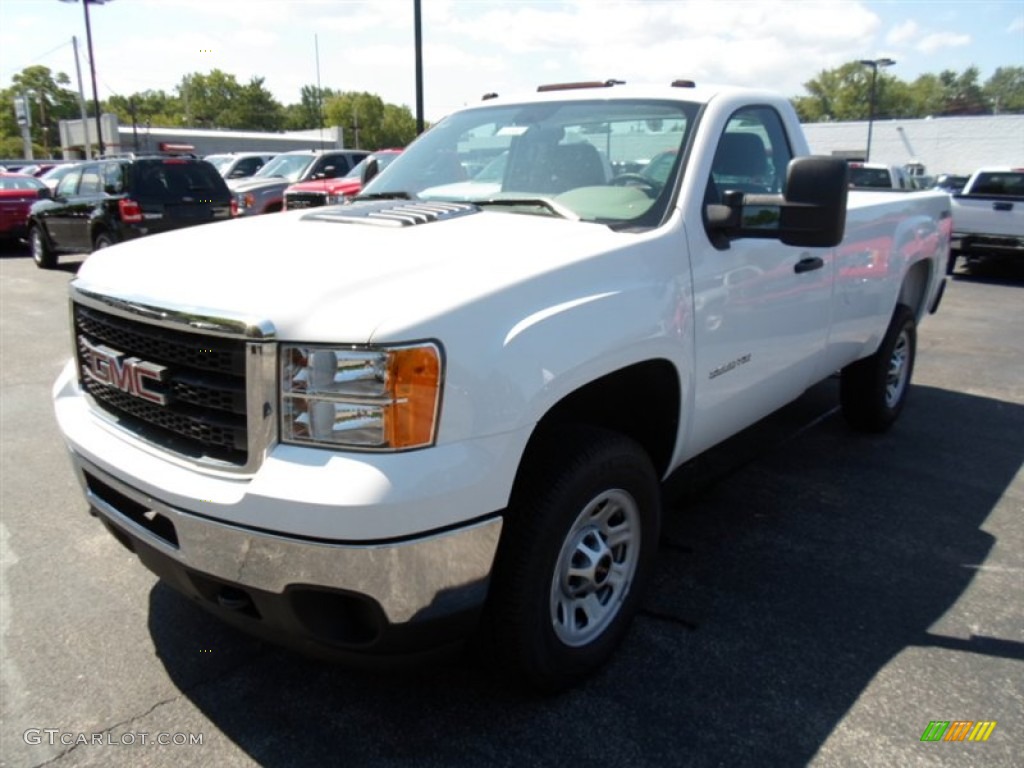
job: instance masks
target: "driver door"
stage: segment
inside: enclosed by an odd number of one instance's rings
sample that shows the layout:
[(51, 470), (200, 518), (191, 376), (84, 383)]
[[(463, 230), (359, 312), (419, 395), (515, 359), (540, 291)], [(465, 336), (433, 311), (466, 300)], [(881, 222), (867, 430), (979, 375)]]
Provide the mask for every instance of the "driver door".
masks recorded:
[[(722, 242), (711, 236), (706, 226), (689, 229), (694, 296), (696, 364), (694, 442), (698, 451), (710, 446), (801, 395), (815, 381), (817, 364), (824, 353), (830, 319), (833, 272), (831, 249), (787, 246), (774, 239), (743, 238)], [(772, 107), (743, 108), (732, 116), (718, 142), (711, 175), (707, 182), (705, 204), (718, 202), (727, 191), (758, 194), (780, 194), (792, 154), (781, 118)]]

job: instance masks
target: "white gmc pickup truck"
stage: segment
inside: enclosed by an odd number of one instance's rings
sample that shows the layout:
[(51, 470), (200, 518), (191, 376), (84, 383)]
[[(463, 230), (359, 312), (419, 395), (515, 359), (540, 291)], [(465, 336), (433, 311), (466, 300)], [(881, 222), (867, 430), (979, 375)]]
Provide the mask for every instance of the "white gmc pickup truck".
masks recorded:
[(1024, 168), (986, 168), (976, 171), (959, 194), (952, 195), (953, 233), (948, 272), (954, 271), (957, 256), (963, 256), (969, 262), (974, 259), (988, 257), (1024, 258)]
[(811, 156), (789, 101), (769, 92), (696, 86), (688, 81), (644, 88), (612, 81), (549, 86), (522, 97), (491, 97), (442, 119), (377, 176), (353, 204), (208, 225), (112, 247), (89, 258), (69, 287), (75, 354), (54, 386), (56, 415), (93, 515), (166, 582), (235, 625), (298, 647), (343, 656), (396, 655), (455, 643), (477, 629), (519, 677), (548, 689), (574, 684), (602, 664), (625, 633), (642, 598), (658, 550), (661, 482), (689, 459), (793, 400), (817, 382), (841, 370), (841, 406), (853, 428), (884, 431), (905, 405), (914, 362), (917, 324), (939, 303), (950, 239), (950, 197), (941, 193), (849, 192), (844, 161)]

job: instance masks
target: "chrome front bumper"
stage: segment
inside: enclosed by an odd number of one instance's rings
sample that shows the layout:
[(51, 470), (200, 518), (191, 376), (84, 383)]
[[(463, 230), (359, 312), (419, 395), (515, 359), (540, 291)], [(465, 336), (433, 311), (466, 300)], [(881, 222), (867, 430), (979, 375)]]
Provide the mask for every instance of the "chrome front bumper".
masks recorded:
[(293, 538), (230, 525), (174, 508), (120, 481), (72, 451), (72, 462), (89, 504), (106, 522), (186, 568), (233, 585), (279, 594), (298, 584), (361, 594), (376, 602), (391, 625), (446, 616), (483, 603), (501, 531), (503, 518), (497, 516), (460, 528), (409, 540), (362, 545)]

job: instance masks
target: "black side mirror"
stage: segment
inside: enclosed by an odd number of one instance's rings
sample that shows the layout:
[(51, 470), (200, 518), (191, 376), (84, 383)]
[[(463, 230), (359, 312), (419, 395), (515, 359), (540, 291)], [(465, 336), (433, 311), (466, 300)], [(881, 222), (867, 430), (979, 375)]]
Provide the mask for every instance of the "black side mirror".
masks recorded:
[(378, 160), (375, 156), (372, 156), (367, 159), (361, 174), (361, 184), (364, 188), (380, 171)]
[(40, 199), (53, 199), (53, 194), (52, 190), (48, 187), (44, 187), (37, 190), (37, 197)]
[(749, 237), (778, 239), (784, 244), (801, 247), (834, 247), (842, 242), (845, 226), (848, 191), (848, 166), (844, 159), (819, 156), (807, 156), (793, 159), (789, 164), (784, 195), (745, 194), (728, 190), (723, 196), (723, 204), (707, 206), (706, 214), (708, 225), (716, 239)]

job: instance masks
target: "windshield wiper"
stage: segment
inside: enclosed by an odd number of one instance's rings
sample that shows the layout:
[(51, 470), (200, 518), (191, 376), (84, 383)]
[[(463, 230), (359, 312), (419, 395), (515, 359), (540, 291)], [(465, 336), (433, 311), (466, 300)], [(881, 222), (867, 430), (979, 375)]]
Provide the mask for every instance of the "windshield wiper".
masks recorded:
[(352, 199), (356, 201), (379, 200), (399, 199), (406, 200), (411, 200), (415, 198), (407, 192), (401, 191), (392, 191), (388, 192), (383, 192), (371, 193), (363, 195), (357, 195)]
[(543, 197), (510, 197), (508, 198), (493, 198), (481, 200), (471, 200), (470, 203), (481, 207), (493, 206), (526, 207), (541, 207), (562, 218), (574, 221), (578, 221), (580, 217), (573, 211), (565, 206), (549, 198)]

